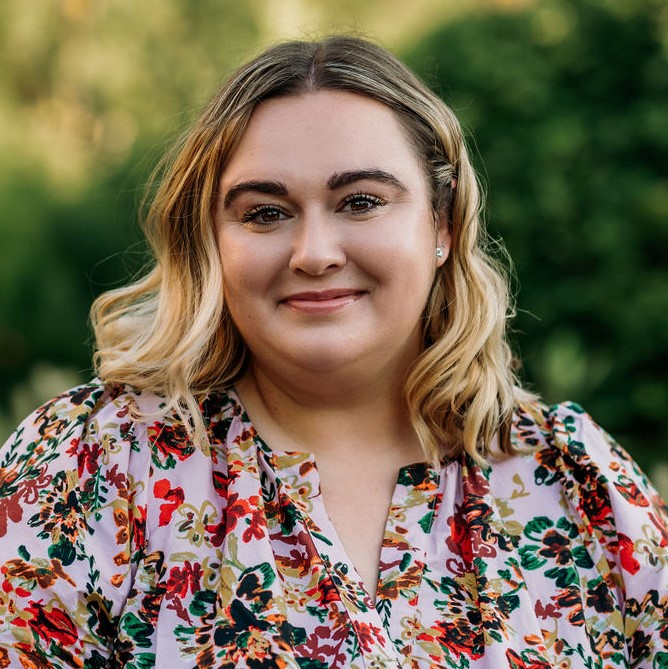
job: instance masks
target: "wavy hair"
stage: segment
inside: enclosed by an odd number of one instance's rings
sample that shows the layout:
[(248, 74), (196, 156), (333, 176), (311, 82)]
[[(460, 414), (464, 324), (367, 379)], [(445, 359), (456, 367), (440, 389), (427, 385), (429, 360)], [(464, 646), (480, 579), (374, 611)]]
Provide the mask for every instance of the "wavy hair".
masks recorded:
[(480, 189), (467, 152), (460, 124), (451, 109), (390, 53), (369, 41), (349, 36), (333, 36), (320, 41), (289, 41), (269, 48), (235, 72), (207, 106), (196, 123), (157, 172), (157, 189), (143, 224), (155, 258), (155, 265), (144, 278), (126, 287), (104, 293), (94, 303), (90, 313), (96, 337), (95, 368), (104, 382), (121, 383), (162, 394), (185, 421), (196, 443), (206, 448), (207, 436), (198, 401), (208, 393), (231, 385), (246, 371), (248, 352), (227, 310), (223, 296), (223, 275), (214, 233), (213, 216), (221, 175), (240, 141), (255, 108), (265, 100), (323, 90), (348, 91), (374, 99), (393, 110), (412, 143), (430, 185), (434, 212), (448, 215), (453, 243), (448, 260), (437, 271), (423, 318), (424, 349), (409, 372), (404, 391), (410, 418), (427, 457), (433, 460), (465, 451), (480, 461), (493, 451), (504, 455), (514, 452), (509, 438), (512, 410), (519, 399), (530, 396), (516, 384), (511, 353), (504, 334), (510, 311), (508, 281), (499, 263), (486, 252), (488, 243), (480, 217)]

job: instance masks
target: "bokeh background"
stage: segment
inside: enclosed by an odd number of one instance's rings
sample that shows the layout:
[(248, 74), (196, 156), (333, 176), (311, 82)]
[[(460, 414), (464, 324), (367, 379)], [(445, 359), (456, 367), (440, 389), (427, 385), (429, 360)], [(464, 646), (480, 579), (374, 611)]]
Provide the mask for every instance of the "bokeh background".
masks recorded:
[(460, 115), (487, 192), (486, 217), (492, 236), (503, 239), (515, 263), (518, 314), (513, 326), (513, 344), (524, 360), (523, 379), (549, 402), (571, 399), (583, 404), (648, 470), (664, 493), (668, 492), (668, 120), (668, 6), (661, 0), (262, 0), (36, 0), (2, 0), (0, 10), (0, 441), (20, 419), (46, 398), (90, 376), (91, 337), (86, 314), (94, 296), (139, 274), (146, 261), (137, 213), (147, 175), (167, 146), (179, 135), (234, 65), (277, 39), (353, 30), (380, 40), (422, 75)]

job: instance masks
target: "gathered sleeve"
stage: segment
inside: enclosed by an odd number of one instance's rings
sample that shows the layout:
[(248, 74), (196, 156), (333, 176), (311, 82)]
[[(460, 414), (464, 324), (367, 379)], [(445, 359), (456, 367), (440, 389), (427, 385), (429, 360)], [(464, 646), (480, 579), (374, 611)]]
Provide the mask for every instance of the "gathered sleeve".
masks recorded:
[(37, 667), (44, 668), (112, 666), (118, 620), (132, 583), (134, 571), (145, 544), (146, 483), (150, 461), (132, 414), (136, 411), (135, 396), (119, 387), (108, 387), (96, 382), (73, 389), (51, 401), (29, 416), (0, 449), (0, 667)]
[[(555, 408), (551, 414), (552, 448), (543, 450), (537, 478), (549, 479), (553, 474), (559, 478), (570, 505), (579, 516), (589, 549), (606, 581), (607, 591), (619, 603), (630, 666), (639, 667), (668, 666), (668, 515), (664, 501), (631, 457), (577, 405), (567, 404)], [(587, 604), (596, 612), (607, 610), (604, 589), (598, 588), (591, 592)]]

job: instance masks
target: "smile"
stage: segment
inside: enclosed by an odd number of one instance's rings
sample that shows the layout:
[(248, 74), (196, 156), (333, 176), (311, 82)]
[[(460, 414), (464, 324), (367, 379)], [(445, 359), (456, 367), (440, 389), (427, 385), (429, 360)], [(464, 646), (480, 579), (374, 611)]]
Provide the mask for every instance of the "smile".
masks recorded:
[(324, 314), (340, 310), (362, 298), (366, 294), (364, 291), (345, 289), (332, 289), (323, 291), (310, 291), (293, 294), (281, 300), (280, 304), (285, 306), (294, 311), (313, 314)]

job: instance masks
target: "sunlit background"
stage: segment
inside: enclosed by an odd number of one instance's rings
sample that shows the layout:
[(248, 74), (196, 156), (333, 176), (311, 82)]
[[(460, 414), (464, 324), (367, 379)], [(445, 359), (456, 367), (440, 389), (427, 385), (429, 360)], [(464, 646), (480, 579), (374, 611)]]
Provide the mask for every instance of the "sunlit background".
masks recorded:
[(146, 176), (165, 148), (179, 135), (234, 65), (277, 39), (353, 31), (376, 38), (408, 62), (454, 107), (470, 135), (470, 145), (487, 191), (486, 219), (494, 236), (503, 238), (515, 262), (518, 315), (514, 323), (513, 344), (524, 360), (523, 379), (549, 402), (571, 399), (580, 403), (633, 453), (664, 491), (668, 493), (668, 266), (668, 8), (662, 0), (275, 0), (142, 0), (2, 0), (0, 10), (0, 441), (35, 405), (90, 376), (91, 339), (86, 314), (94, 296), (135, 276), (146, 260), (136, 213)]

